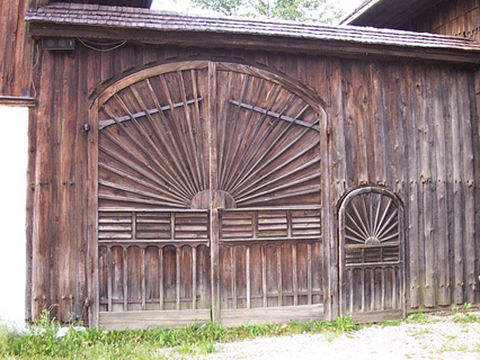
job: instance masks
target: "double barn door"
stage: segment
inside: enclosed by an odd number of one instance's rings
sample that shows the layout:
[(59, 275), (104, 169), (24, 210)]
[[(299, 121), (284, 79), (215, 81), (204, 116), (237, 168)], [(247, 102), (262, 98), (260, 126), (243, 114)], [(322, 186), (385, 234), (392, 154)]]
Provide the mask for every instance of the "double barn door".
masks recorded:
[(320, 146), (320, 117), (313, 97), (307, 90), (277, 74), (238, 64), (194, 61), (162, 65), (142, 70), (119, 81), (103, 94), (99, 104), (98, 205), (99, 324), (111, 328), (161, 326), (175, 326), (214, 319), (228, 325), (234, 324), (323, 318), (322, 252)]

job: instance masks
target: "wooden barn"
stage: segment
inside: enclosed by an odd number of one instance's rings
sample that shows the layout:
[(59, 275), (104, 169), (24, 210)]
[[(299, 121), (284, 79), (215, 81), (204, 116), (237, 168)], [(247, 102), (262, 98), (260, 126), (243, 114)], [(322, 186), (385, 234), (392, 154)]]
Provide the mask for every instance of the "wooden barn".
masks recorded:
[[(480, 146), (476, 75), (480, 60), (480, 0), (422, 1), (370, 1), (344, 21), (353, 25), (327, 26), (271, 21), (203, 17), (149, 10), (149, 0), (86, 1), (0, 0), (0, 46), (3, 50), (0, 72), (0, 103), (30, 106), (27, 212), (27, 319), (35, 318), (47, 307), (61, 322), (76, 318), (111, 329), (175, 326), (212, 320), (228, 325), (313, 319), (330, 320), (344, 314), (362, 322), (402, 317), (408, 312), (480, 302)], [(381, 30), (363, 26), (392, 27)]]

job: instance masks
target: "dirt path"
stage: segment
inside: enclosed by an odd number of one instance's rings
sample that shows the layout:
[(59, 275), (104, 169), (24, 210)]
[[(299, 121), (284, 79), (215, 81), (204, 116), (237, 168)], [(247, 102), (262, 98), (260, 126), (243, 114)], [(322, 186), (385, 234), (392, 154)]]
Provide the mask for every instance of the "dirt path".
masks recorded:
[(380, 359), (384, 360), (409, 359), (480, 360), (480, 322), (454, 322), (451, 317), (430, 317), (426, 323), (403, 323), (397, 326), (374, 326), (362, 329), (358, 331), (337, 336), (333, 335), (297, 335), (288, 337), (262, 338), (234, 343), (216, 345), (216, 352), (208, 355), (204, 359), (216, 360), (225, 359), (247, 359), (251, 360), (282, 359), (288, 360), (321, 359), (344, 359), (365, 360)]

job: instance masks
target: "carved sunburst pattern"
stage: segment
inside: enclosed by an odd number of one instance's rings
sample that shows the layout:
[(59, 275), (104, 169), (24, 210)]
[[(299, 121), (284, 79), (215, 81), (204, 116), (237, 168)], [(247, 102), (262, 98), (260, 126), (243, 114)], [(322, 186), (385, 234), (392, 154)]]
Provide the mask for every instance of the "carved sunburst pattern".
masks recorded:
[(215, 120), (217, 159), (216, 180), (227, 207), (251, 207), (320, 204), (320, 186), (319, 117), (316, 111), (300, 97), (275, 80), (266, 78), (259, 74), (230, 65), (216, 71), (216, 92), (209, 89), (209, 67), (181, 68), (137, 81), (113, 95), (99, 110), (99, 204), (101, 208), (202, 208), (202, 197), (209, 198), (205, 191), (210, 190), (209, 148), (208, 95), (215, 96)]
[(379, 246), (390, 244), (398, 243), (400, 233), (399, 210), (394, 200), (385, 194), (374, 192), (366, 192), (354, 197), (348, 204), (345, 209), (345, 245), (361, 245), (366, 247)]

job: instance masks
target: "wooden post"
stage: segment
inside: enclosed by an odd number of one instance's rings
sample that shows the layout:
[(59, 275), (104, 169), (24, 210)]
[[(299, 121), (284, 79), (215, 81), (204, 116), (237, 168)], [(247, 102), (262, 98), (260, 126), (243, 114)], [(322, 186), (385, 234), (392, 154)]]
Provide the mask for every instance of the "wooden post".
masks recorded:
[(320, 124), (320, 153), (324, 156), (321, 162), (322, 180), (321, 188), (323, 189), (322, 194), (322, 216), (324, 251), (324, 265), (323, 270), (324, 274), (324, 308), (326, 320), (335, 320), (338, 316), (339, 312), (338, 285), (338, 267), (337, 254), (338, 242), (337, 234), (335, 230), (335, 215), (334, 211), (335, 207), (332, 203), (330, 184), (334, 181), (331, 178), (331, 160), (329, 134), (330, 130), (329, 125), (328, 116), (325, 109), (318, 115), (322, 117)]
[(50, 124), (53, 108), (53, 101), (52, 97), (53, 93), (51, 78), (54, 66), (54, 60), (44, 53), (41, 59), (46, 62), (40, 79), (40, 83), (45, 83), (36, 114), (37, 122), (37, 142), (35, 164), (35, 192), (33, 200), (32, 250), (32, 295), (31, 299), (32, 319), (35, 319), (48, 306), (49, 268), (50, 263), (49, 258), (49, 246), (48, 242), (49, 234), (49, 218), (48, 218), (50, 202), (51, 183), (50, 172)]
[(92, 327), (98, 326), (99, 296), (98, 290), (99, 286), (98, 281), (98, 246), (97, 242), (98, 230), (97, 226), (98, 208), (98, 99), (92, 107), (89, 114), (88, 147), (88, 210), (87, 231), (88, 245), (87, 254), (88, 252), (87, 269), (88, 299), (89, 305), (88, 310), (89, 326)]
[(217, 192), (218, 188), (217, 167), (217, 151), (216, 110), (216, 92), (217, 88), (216, 79), (216, 67), (214, 62), (208, 62), (208, 96), (207, 121), (209, 152), (209, 167), (210, 197), (210, 230), (211, 272), (212, 307), (211, 309), (212, 321), (220, 323), (220, 307), (219, 268), (218, 260), (219, 256), (219, 217), (217, 205)]

